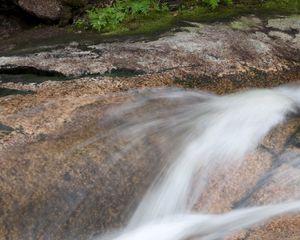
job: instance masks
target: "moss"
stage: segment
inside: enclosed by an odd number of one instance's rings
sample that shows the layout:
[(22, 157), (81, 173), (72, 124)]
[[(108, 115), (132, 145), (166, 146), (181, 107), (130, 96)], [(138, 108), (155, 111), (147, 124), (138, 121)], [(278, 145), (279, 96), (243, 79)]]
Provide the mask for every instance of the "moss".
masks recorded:
[(245, 31), (250, 30), (260, 25), (261, 24), (261, 20), (255, 17), (241, 17), (240, 19), (232, 22), (231, 23), (230, 25), (232, 29), (241, 30)]
[[(178, 10), (170, 12), (171, 11), (157, 13), (156, 11), (146, 16), (135, 17), (127, 20), (121, 24), (119, 28), (104, 35), (124, 35), (147, 34), (155, 33), (169, 29), (174, 25), (184, 21), (207, 22), (217, 21), (235, 17), (245, 14), (252, 14), (264, 15), (276, 13), (279, 14), (295, 14), (300, 13), (300, 0), (268, 0), (261, 3), (261, 1), (255, 1), (250, 4), (248, 0), (239, 4), (225, 5), (221, 5), (217, 8), (213, 10), (209, 8), (199, 4), (199, 1), (187, 0), (183, 0), (181, 6)], [(243, 22), (233, 22), (231, 26), (235, 29), (245, 29), (251, 25), (251, 23)]]
[(239, 30), (247, 30), (249, 29), (248, 25), (241, 21), (235, 21), (231, 23), (231, 27), (234, 29)]
[(122, 24), (120, 29), (116, 29), (118, 30), (105, 34), (107, 35), (122, 34), (134, 34), (132, 35), (138, 34), (151, 33), (155, 33), (166, 30), (167, 29), (172, 25), (174, 20), (174, 16), (169, 12), (167, 13), (152, 13), (146, 16), (142, 16), (133, 18), (128, 20)]
[(145, 18), (150, 22), (155, 19), (148, 16), (155, 15), (163, 16), (165, 12), (170, 12), (168, 7), (164, 4), (160, 4), (159, 0), (143, 0), (139, 1), (131, 0), (117, 0), (113, 5), (103, 8), (92, 8), (91, 10), (87, 10), (87, 15), (89, 22), (91, 28), (97, 31), (102, 32), (109, 32), (126, 29), (128, 24), (134, 21), (138, 23)]
[(261, 9), (260, 8), (261, 12), (263, 10), (268, 12), (281, 13), (286, 13), (290, 14), (295, 13), (295, 14), (300, 13), (300, 0), (279, 0), (275, 1), (270, 0), (263, 3)]

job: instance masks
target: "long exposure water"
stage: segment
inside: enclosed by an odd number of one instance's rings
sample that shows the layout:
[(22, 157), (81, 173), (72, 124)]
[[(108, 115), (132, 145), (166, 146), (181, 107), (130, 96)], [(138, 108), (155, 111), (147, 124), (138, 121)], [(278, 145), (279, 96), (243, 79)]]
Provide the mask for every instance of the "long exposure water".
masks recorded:
[[(222, 239), (231, 233), (264, 221), (279, 214), (300, 211), (300, 199), (294, 196), (284, 201), (274, 198), (271, 204), (260, 206), (244, 206), (226, 213), (214, 214), (208, 214), (208, 203), (195, 207), (197, 203), (208, 187), (208, 183), (220, 167), (231, 167), (238, 169), (242, 164), (247, 155), (254, 151), (265, 136), (276, 126), (285, 121), (290, 114), (298, 114), (300, 103), (300, 85), (278, 87), (273, 89), (257, 89), (244, 91), (224, 96), (218, 96), (208, 93), (175, 89), (166, 90), (158, 89), (143, 93), (138, 99), (123, 105), (108, 114), (105, 121), (109, 122), (119, 120), (112, 133), (127, 139), (128, 144), (123, 149), (134, 148), (135, 144), (149, 134), (155, 135), (168, 153), (160, 156), (165, 164), (136, 208), (125, 228), (97, 238), (98, 239), (133, 240), (145, 240), (149, 239), (164, 240), (199, 239), (203, 240)], [(298, 179), (291, 179), (288, 172), (281, 171), (280, 181), (292, 184)], [(167, 109), (159, 106), (163, 102), (174, 103), (174, 107)], [(131, 114), (146, 106), (149, 110), (140, 114)], [(297, 155), (293, 160), (295, 165), (300, 165), (300, 159)], [(218, 183), (216, 191), (222, 191), (222, 183)], [(224, 180), (231, 173), (225, 171)], [(271, 170), (264, 173), (266, 176), (272, 174)]]

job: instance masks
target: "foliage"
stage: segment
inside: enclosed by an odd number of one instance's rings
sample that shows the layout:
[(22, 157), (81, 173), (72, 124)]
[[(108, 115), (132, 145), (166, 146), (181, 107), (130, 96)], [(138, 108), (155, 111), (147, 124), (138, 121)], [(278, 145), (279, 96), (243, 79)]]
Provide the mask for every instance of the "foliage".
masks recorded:
[[(93, 29), (100, 32), (108, 32), (108, 35), (128, 35), (157, 33), (171, 28), (170, 27), (186, 21), (196, 21), (206, 22), (236, 17), (245, 14), (253, 13), (262, 14), (270, 13), (289, 14), (300, 14), (300, 0), (211, 0), (181, 0), (180, 6), (176, 9), (169, 10), (166, 4), (160, 4), (167, 1), (157, 0), (115, 0), (112, 6), (104, 8), (93, 8), (87, 11), (87, 14), (73, 23), (73, 30), (88, 30)], [(237, 29), (241, 28), (240, 23), (233, 23), (233, 27)]]
[(220, 3), (222, 3), (228, 5), (232, 4), (233, 3), (232, 0), (203, 0), (204, 3), (208, 5), (211, 9), (213, 9), (217, 8)]
[(73, 25), (74, 29), (77, 30), (88, 29), (88, 24), (86, 20), (84, 19), (79, 19), (75, 21)]
[(164, 4), (160, 4), (158, 0), (142, 0), (138, 1), (132, 0), (117, 0), (113, 5), (108, 7), (102, 8), (94, 8), (87, 11), (89, 21), (92, 28), (100, 32), (114, 31), (122, 26), (120, 26), (124, 21), (141, 16), (146, 16), (153, 12), (163, 12), (168, 11), (168, 7)]
[(267, 11), (282, 12), (292, 13), (299, 14), (300, 12), (300, 0), (270, 0), (264, 2), (264, 6)]

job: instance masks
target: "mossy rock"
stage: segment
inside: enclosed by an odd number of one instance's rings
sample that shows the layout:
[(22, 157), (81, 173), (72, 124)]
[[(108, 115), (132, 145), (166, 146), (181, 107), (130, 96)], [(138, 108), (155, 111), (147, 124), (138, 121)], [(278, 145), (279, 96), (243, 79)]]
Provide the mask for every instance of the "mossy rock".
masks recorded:
[(257, 29), (262, 25), (262, 21), (259, 18), (255, 17), (241, 17), (241, 18), (232, 22), (231, 23), (230, 25), (232, 29), (238, 30), (247, 31), (255, 29)]

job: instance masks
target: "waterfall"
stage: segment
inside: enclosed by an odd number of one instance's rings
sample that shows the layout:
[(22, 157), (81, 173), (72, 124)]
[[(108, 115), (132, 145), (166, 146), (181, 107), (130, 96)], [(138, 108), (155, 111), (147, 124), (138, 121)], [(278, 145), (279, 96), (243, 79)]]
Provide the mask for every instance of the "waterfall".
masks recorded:
[[(125, 137), (131, 143), (129, 147), (134, 147), (134, 142), (150, 134), (154, 134), (160, 138), (169, 154), (162, 155), (165, 166), (157, 176), (137, 207), (126, 227), (112, 235), (99, 237), (99, 239), (130, 240), (178, 240), (190, 238), (205, 240), (219, 239), (234, 231), (246, 228), (280, 214), (300, 210), (300, 201), (291, 198), (289, 202), (278, 203), (262, 206), (245, 207), (221, 214), (208, 214), (204, 206), (195, 211), (194, 207), (205, 191), (208, 183), (214, 172), (222, 166), (233, 166), (238, 168), (249, 154), (254, 151), (266, 135), (276, 126), (284, 121), (290, 113), (297, 114), (300, 103), (300, 86), (294, 86), (283, 86), (272, 89), (254, 89), (223, 96), (218, 96), (203, 92), (189, 91), (177, 89), (158, 89), (143, 93), (133, 102), (124, 104), (116, 109), (107, 116), (107, 121), (117, 118), (124, 120), (115, 129), (114, 134)], [(146, 107), (152, 109), (141, 114), (129, 115)], [(160, 104), (161, 102), (168, 103), (170, 108), (163, 108)], [(300, 159), (298, 155), (294, 160), (296, 164), (300, 164)]]

